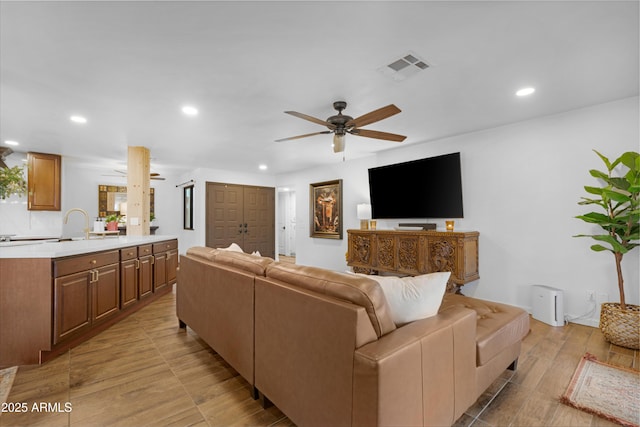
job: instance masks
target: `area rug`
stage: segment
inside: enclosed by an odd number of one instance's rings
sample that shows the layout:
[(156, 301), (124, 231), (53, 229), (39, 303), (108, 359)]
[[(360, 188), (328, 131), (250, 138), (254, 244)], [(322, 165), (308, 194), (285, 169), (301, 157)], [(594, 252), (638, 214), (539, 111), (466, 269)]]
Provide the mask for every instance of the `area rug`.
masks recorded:
[(0, 406), (7, 402), (6, 401), (9, 395), (18, 367), (11, 367), (4, 369), (0, 370)]
[(567, 390), (561, 399), (563, 403), (606, 419), (624, 426), (638, 427), (640, 420), (640, 372), (608, 364), (597, 360), (595, 356), (587, 353), (580, 362), (576, 370)]

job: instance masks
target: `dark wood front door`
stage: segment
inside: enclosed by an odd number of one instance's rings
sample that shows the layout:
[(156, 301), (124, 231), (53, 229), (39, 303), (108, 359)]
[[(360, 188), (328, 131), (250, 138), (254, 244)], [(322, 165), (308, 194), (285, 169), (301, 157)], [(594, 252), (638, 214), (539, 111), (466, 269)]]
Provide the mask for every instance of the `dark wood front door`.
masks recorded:
[(236, 242), (246, 252), (251, 253), (258, 250), (263, 256), (275, 257), (275, 188), (248, 186), (220, 183), (207, 183), (206, 196), (206, 245), (210, 247), (226, 247)]

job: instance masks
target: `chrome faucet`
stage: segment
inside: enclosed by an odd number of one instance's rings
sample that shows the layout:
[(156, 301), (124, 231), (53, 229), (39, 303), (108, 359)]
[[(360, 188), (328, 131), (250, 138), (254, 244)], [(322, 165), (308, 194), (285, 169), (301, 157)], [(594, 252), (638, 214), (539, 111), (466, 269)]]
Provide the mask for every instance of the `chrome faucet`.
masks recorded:
[(83, 231), (84, 231), (86, 241), (87, 240), (89, 240), (89, 231), (90, 233), (89, 224), (89, 217), (88, 213), (84, 210), (80, 208), (74, 208), (70, 209), (65, 213), (64, 220), (63, 219), (64, 224), (67, 224), (69, 215), (71, 212), (76, 211), (80, 212), (84, 215), (85, 219), (85, 227)]

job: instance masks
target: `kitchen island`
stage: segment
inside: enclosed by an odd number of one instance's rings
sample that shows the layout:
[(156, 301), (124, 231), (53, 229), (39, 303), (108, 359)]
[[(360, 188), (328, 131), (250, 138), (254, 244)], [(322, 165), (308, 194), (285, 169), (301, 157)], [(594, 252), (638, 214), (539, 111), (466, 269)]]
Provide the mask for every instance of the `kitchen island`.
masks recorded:
[(8, 244), (0, 246), (0, 367), (42, 363), (95, 335), (125, 317), (172, 290), (178, 265), (178, 245), (175, 236), (154, 235), (150, 236), (122, 236), (99, 239), (37, 242), (16, 245)]

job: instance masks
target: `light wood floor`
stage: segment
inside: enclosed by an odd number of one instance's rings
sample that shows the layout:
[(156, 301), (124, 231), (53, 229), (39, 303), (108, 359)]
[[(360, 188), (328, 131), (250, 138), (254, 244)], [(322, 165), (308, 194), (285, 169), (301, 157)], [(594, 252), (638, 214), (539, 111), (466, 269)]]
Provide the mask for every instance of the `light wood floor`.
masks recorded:
[[(229, 425), (260, 426), (289, 426), (293, 425), (275, 406), (265, 410), (250, 397), (248, 384), (192, 331), (178, 330), (175, 312), (175, 293), (170, 293), (92, 339), (42, 366), (19, 369), (8, 402), (27, 404), (27, 413), (5, 413), (0, 416), (0, 426), (225, 426)], [(556, 329), (532, 319), (532, 330), (525, 340), (517, 373), (506, 372), (455, 425), (460, 426), (609, 426), (609, 422), (560, 404), (557, 399), (564, 391), (582, 355), (587, 351), (601, 359), (622, 365), (638, 368), (638, 352), (609, 345), (597, 329), (574, 324)], [(33, 404), (48, 403), (53, 410), (58, 402), (61, 412), (33, 412)], [(66, 402), (71, 404), (72, 412), (64, 412)], [(503, 387), (502, 391), (493, 399), (496, 391)]]

